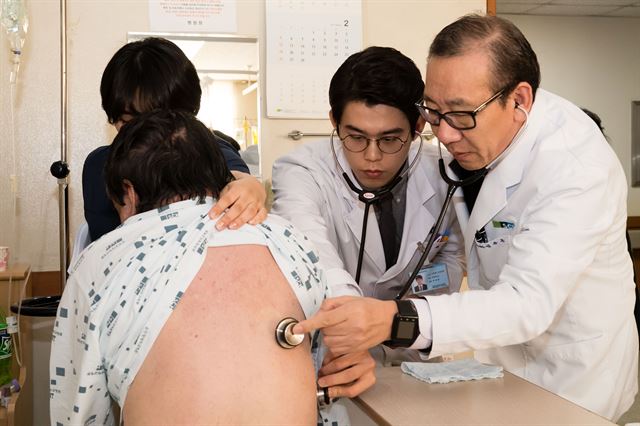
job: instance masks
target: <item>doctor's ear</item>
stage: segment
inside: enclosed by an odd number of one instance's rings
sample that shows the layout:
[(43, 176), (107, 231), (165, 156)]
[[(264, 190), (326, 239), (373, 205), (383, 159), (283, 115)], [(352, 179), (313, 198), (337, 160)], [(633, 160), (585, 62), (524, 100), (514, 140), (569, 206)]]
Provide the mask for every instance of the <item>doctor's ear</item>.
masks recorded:
[(329, 118), (334, 129), (337, 129), (337, 123), (333, 115), (333, 111), (331, 109), (329, 112)]
[(520, 82), (513, 91), (511, 97), (513, 98), (508, 102), (514, 102), (511, 104), (513, 108), (519, 108), (523, 109), (528, 112), (531, 110), (533, 102), (533, 90), (530, 84), (525, 82)]

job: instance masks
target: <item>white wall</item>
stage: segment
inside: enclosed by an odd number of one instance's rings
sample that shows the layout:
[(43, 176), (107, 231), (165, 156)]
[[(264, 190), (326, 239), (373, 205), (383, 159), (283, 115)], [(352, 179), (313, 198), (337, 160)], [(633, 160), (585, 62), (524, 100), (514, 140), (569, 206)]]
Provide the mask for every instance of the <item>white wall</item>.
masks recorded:
[[(30, 262), (36, 271), (58, 269), (58, 225), (57, 182), (48, 172), (49, 165), (60, 156), (59, 16), (58, 1), (27, 1), (30, 23), (18, 82), (15, 92), (15, 144), (18, 181), (17, 219), (11, 213), (12, 198), (9, 191), (9, 175), (12, 169), (11, 141), (10, 58), (5, 32), (0, 32), (0, 245), (11, 245), (13, 258)], [(539, 57), (542, 68), (542, 86), (598, 113), (603, 119), (607, 134), (626, 171), (630, 177), (630, 105), (632, 100), (640, 100), (640, 20), (620, 18), (570, 18), (509, 15), (530, 40)], [(81, 189), (81, 170), (85, 156), (96, 147), (109, 142), (114, 135), (101, 109), (98, 89), (101, 73), (112, 54), (125, 42), (127, 31), (149, 31), (146, 2), (90, 1), (68, 1), (69, 162), (72, 170), (70, 187), (71, 231), (75, 230), (83, 219)], [(442, 26), (466, 12), (484, 8), (484, 1), (387, 1), (363, 0), (365, 46), (377, 44), (394, 46), (408, 55), (422, 68), (430, 40)], [(294, 120), (268, 119), (264, 117), (264, 79), (261, 83), (262, 111), (261, 129), (263, 176), (269, 177), (273, 160), (301, 143), (286, 138), (287, 133), (294, 129), (310, 132), (329, 132), (329, 120)], [(264, 57), (264, 3), (260, 1), (239, 0), (238, 33), (259, 36), (262, 59)], [(629, 188), (629, 215), (640, 216), (640, 188)]]
[[(504, 15), (521, 29), (538, 55), (542, 73), (541, 87), (561, 95), (579, 106), (588, 108), (600, 116), (611, 144), (621, 161), (629, 182), (631, 174), (631, 101), (640, 99), (640, 19), (627, 18), (561, 17)], [(628, 216), (640, 216), (640, 188), (629, 188), (628, 199)]]
[[(22, 259), (55, 270), (58, 261), (57, 240), (57, 193), (55, 179), (48, 174), (49, 165), (59, 157), (59, 77), (59, 43), (55, 43), (59, 36), (58, 26), (53, 25), (50, 18), (59, 15), (57, 2), (32, 2), (28, 7), (31, 17), (31, 24), (23, 55), (18, 82), (15, 87), (15, 111), (12, 111), (11, 94), (9, 79), (11, 54), (4, 30), (0, 30), (0, 245), (10, 245), (12, 260)], [(9, 175), (15, 172), (17, 177), (18, 200), (9, 191)], [(12, 137), (11, 114), (15, 115), (15, 133)], [(17, 218), (12, 215), (12, 205), (16, 200)], [(12, 139), (15, 150), (15, 168), (12, 159)], [(31, 13), (36, 8), (38, 13)]]
[[(32, 263), (35, 271), (58, 270), (58, 222), (57, 181), (47, 172), (51, 163), (60, 158), (60, 119), (59, 2), (52, 0), (27, 0), (30, 24), (17, 91), (15, 120), (18, 167), (18, 218), (14, 220), (9, 208), (8, 172), (11, 168), (10, 141), (9, 53), (4, 31), (0, 36), (0, 191), (0, 245), (10, 244), (14, 257)], [(110, 142), (114, 135), (100, 106), (99, 83), (102, 72), (111, 55), (125, 42), (127, 31), (149, 31), (146, 2), (67, 0), (68, 38), (68, 159), (71, 169), (69, 193), (72, 240), (76, 229), (83, 220), (81, 176), (82, 166), (87, 154), (95, 148)], [(464, 13), (485, 10), (485, 0), (421, 0), (363, 0), (364, 44), (393, 46), (404, 52), (423, 69), (428, 46), (433, 36), (445, 25)], [(263, 177), (270, 177), (273, 160), (300, 144), (285, 137), (292, 128), (308, 132), (327, 132), (331, 130), (328, 120), (294, 120), (268, 119), (264, 117), (264, 73), (261, 73), (261, 156)], [(238, 34), (258, 35), (263, 71), (265, 49), (264, 0), (238, 0)]]
[[(9, 54), (5, 32), (0, 33), (0, 245), (11, 245), (14, 260), (29, 261), (35, 271), (58, 270), (58, 221), (57, 182), (48, 172), (50, 164), (60, 158), (60, 75), (59, 42), (60, 37), (59, 4), (58, 0), (31, 0), (27, 2), (30, 23), (16, 94), (14, 117), (16, 157), (15, 171), (18, 177), (17, 216), (12, 213), (13, 197), (9, 187), (9, 175), (13, 170), (11, 148), (12, 121), (9, 79)], [(83, 220), (81, 176), (82, 166), (87, 154), (98, 146), (109, 143), (115, 134), (100, 107), (99, 82), (105, 65), (116, 50), (126, 42), (126, 34), (130, 31), (149, 31), (146, 1), (67, 0), (68, 66), (68, 159), (71, 169), (69, 193), (72, 237)], [(427, 50), (433, 36), (445, 25), (465, 13), (485, 10), (485, 0), (363, 0), (364, 28), (364, 44), (393, 46), (411, 57), (423, 69)], [(308, 132), (330, 132), (329, 120), (295, 120), (267, 119), (264, 115), (264, 73), (261, 73), (261, 143), (263, 176), (269, 178), (273, 161), (299, 144), (285, 137), (292, 128)], [(264, 0), (238, 0), (238, 34), (259, 36), (261, 53), (261, 69), (265, 67), (265, 47)], [(48, 416), (46, 368), (49, 330), (36, 343), (39, 363), (36, 369), (34, 415), (34, 424), (46, 424)]]
[[(484, 12), (486, 8), (486, 0), (386, 0), (363, 0), (363, 47), (377, 45), (394, 47), (410, 57), (424, 73), (428, 48), (435, 35), (446, 25), (464, 14), (474, 12)], [(330, 133), (332, 129), (329, 121), (327, 112), (327, 120), (299, 120), (265, 119), (263, 111), (261, 147), (261, 156), (262, 176), (266, 179), (270, 178), (272, 163), (279, 157), (305, 142), (305, 140), (293, 141), (285, 136), (293, 129), (308, 133)], [(265, 69), (265, 43), (261, 43), (261, 69)], [(261, 25), (260, 40), (265, 40), (265, 28)], [(266, 103), (262, 89), (263, 101), (261, 110), (266, 111)], [(264, 73), (261, 73), (261, 83), (264, 89)]]

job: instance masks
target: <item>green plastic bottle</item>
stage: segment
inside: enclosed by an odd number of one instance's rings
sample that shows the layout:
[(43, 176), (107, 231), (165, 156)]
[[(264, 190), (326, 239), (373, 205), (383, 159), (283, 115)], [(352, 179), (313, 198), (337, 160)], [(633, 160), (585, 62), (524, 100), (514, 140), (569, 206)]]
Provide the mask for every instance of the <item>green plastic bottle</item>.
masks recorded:
[(0, 386), (11, 382), (12, 378), (12, 342), (10, 334), (7, 331), (7, 323), (0, 323)]

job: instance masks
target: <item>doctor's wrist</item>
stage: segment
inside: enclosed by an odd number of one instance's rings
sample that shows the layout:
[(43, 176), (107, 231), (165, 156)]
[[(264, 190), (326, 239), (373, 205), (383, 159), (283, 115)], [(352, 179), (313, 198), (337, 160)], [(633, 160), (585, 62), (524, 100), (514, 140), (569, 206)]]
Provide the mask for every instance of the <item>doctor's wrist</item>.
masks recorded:
[(383, 318), (384, 330), (384, 341), (391, 339), (392, 328), (393, 322), (395, 317), (398, 312), (397, 305), (394, 300), (390, 300), (381, 302), (384, 309), (381, 318)]

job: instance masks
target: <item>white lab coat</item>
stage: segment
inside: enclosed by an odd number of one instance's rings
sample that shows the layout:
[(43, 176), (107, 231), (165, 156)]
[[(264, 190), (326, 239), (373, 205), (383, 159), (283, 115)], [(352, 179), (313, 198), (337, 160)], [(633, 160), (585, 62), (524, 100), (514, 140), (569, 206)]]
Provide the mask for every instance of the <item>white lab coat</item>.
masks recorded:
[[(437, 149), (425, 141), (419, 160), (409, 175), (407, 184), (405, 217), (402, 239), (397, 263), (386, 271), (384, 252), (374, 208), (370, 206), (365, 243), (365, 251), (359, 289), (354, 280), (356, 270), (365, 205), (346, 184), (332, 154), (329, 139), (308, 143), (277, 160), (273, 168), (273, 181), (274, 201), (272, 212), (288, 219), (316, 245), (332, 295), (359, 294), (384, 299), (393, 299), (412, 271), (405, 269), (416, 251), (417, 243), (423, 241), (437, 218), (446, 193), (446, 185), (439, 176), (437, 165)], [(442, 245), (434, 245), (429, 258), (435, 257), (434, 262), (444, 262), (447, 266), (451, 291), (459, 290), (464, 268), (463, 243), (455, 213), (450, 209), (441, 228), (450, 230), (449, 241)], [(356, 183), (343, 153), (341, 144), (337, 138), (335, 144), (338, 160), (352, 181)], [(414, 142), (409, 155), (409, 163), (413, 160), (418, 150), (419, 142)]]
[[(433, 345), (431, 355), (475, 349), (478, 359), (504, 366), (507, 370), (614, 421), (629, 408), (637, 391), (638, 336), (633, 315), (634, 289), (631, 260), (626, 248), (625, 238), (627, 185), (621, 165), (599, 130), (574, 104), (542, 90), (538, 90), (527, 127), (512, 150), (486, 177), (470, 217), (459, 189), (453, 200), (464, 234), (470, 292), (448, 296), (427, 298), (432, 314)], [(476, 231), (484, 229), (487, 235), (486, 242), (475, 241)]]

